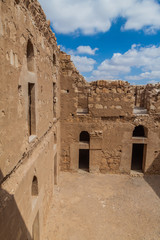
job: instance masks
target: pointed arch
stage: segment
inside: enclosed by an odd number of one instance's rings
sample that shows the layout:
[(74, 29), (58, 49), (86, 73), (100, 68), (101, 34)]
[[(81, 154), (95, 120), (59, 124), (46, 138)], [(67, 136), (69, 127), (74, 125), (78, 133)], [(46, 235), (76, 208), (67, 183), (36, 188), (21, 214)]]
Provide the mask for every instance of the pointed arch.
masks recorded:
[(36, 176), (34, 176), (32, 182), (32, 187), (31, 192), (32, 196), (38, 196), (38, 180)]
[(32, 43), (30, 39), (29, 38), (27, 45), (27, 65), (28, 71), (33, 72), (34, 70), (34, 48)]

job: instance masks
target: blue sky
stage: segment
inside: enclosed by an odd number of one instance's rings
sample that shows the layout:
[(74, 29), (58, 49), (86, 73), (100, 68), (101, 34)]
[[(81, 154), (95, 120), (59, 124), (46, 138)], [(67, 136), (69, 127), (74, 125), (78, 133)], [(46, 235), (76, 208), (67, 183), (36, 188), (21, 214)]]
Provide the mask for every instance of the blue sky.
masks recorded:
[(155, 83), (160, 81), (160, 3), (156, 0), (47, 0), (39, 0), (43, 8), (47, 18), (51, 20), (51, 27), (57, 38), (57, 42), (61, 47), (62, 50), (71, 55), (72, 60), (79, 71), (86, 79), (87, 81), (98, 80), (118, 80), (116, 79), (124, 80), (136, 85), (151, 83)]

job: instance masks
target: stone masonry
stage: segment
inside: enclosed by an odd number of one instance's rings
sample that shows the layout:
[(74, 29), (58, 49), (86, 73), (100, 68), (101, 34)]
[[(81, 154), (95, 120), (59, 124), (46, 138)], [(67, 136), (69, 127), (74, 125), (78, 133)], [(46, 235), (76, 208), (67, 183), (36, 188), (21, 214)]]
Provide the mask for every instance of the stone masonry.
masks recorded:
[(141, 171), (145, 174), (160, 174), (160, 84), (141, 86), (131, 86), (128, 82), (120, 81), (107, 81), (101, 80), (89, 83), (79, 73), (68, 55), (60, 50), (57, 44), (55, 35), (50, 28), (50, 24), (37, 0), (0, 0), (0, 70), (1, 74), (0, 95), (0, 217), (0, 240), (44, 240), (44, 230), (49, 210), (51, 200), (54, 196), (54, 185), (58, 184), (59, 167), (62, 171), (77, 171), (81, 168), (90, 172), (111, 173), (125, 173), (129, 174), (131, 170)]

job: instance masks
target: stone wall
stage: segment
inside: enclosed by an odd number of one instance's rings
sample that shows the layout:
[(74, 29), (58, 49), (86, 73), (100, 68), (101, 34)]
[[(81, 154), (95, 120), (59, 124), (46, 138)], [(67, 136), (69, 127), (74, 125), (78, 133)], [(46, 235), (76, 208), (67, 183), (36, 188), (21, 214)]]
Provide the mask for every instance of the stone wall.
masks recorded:
[(159, 83), (157, 84), (148, 84), (145, 86), (135, 86), (135, 106), (138, 107), (142, 108), (147, 109), (148, 113), (155, 114), (155, 113), (158, 114), (160, 113), (160, 85)]
[[(0, 70), (1, 74), (0, 95), (0, 223), (0, 239), (11, 240), (43, 239), (46, 220), (50, 205), (50, 201), (53, 196), (54, 185), (58, 182), (59, 163), (62, 170), (75, 171), (79, 170), (79, 154), (82, 149), (84, 154), (89, 152), (89, 164), (88, 168), (90, 172), (113, 173), (130, 173), (131, 168), (132, 148), (134, 144), (144, 145), (142, 172), (147, 173), (160, 173), (160, 101), (160, 84), (143, 86), (131, 86), (128, 82), (118, 81), (99, 81), (88, 83), (79, 73), (68, 55), (60, 50), (57, 45), (55, 35), (51, 32), (50, 24), (37, 0), (1, 0), (0, 5)], [(134, 129), (141, 125), (145, 130), (146, 135), (142, 137), (133, 136)], [(86, 140), (80, 137), (82, 133), (90, 137)]]
[[(38, 1), (24, 0), (8, 0), (6, 1), (0, 1), (0, 65), (1, 79), (0, 90), (1, 94), (0, 99), (0, 177), (1, 186), (0, 230), (0, 239), (10, 240), (13, 239), (31, 239), (34, 234), (34, 223), (39, 225), (39, 239), (43, 239), (43, 234), (45, 222), (54, 186), (54, 181), (57, 181), (55, 174), (58, 175), (58, 166), (60, 146), (60, 125), (59, 121), (60, 115), (60, 107), (59, 62), (59, 57), (60, 51), (57, 46), (56, 39), (50, 28), (49, 23)], [(32, 182), (35, 175), (38, 181), (38, 195), (34, 198), (31, 193)], [(55, 157), (57, 154), (57, 161)], [(54, 165), (54, 158), (56, 162)]]
[(111, 116), (127, 116), (131, 115), (133, 110), (134, 104), (134, 100), (133, 89), (127, 82), (119, 81), (99, 81), (95, 82), (92, 82), (91, 84), (89, 100), (89, 109), (92, 115), (95, 116), (100, 116), (104, 117)]
[[(128, 82), (118, 81), (106, 81), (102, 80), (94, 82), (88, 83), (84, 79), (75, 68), (68, 55), (61, 53), (61, 64), (63, 70), (61, 74), (61, 142), (62, 146), (61, 153), (61, 170), (77, 171), (79, 168), (79, 152), (82, 147), (89, 150), (89, 172), (95, 172), (130, 173), (131, 168), (132, 152), (133, 144), (144, 144), (144, 158), (142, 171), (148, 173), (150, 172), (155, 173), (160, 172), (158, 160), (154, 161), (158, 158), (160, 139), (160, 129), (159, 131), (160, 122), (156, 112), (159, 106), (158, 98), (153, 93), (158, 94), (159, 85), (135, 86), (131, 86)], [(148, 135), (144, 137), (133, 138), (133, 132), (135, 127), (141, 125), (148, 130)], [(84, 131), (88, 132), (90, 137), (90, 141), (88, 145), (80, 143), (80, 134)], [(153, 106), (155, 106), (154, 111), (153, 110)]]

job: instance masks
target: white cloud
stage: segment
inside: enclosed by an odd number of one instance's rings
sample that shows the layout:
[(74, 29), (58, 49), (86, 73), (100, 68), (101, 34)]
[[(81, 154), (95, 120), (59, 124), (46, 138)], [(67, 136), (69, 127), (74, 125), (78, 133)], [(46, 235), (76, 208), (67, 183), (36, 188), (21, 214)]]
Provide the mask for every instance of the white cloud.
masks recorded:
[(84, 72), (91, 72), (93, 70), (94, 66), (94, 65), (96, 62), (94, 59), (90, 58), (77, 56), (71, 55), (71, 58), (74, 63), (76, 67), (81, 73)]
[(66, 49), (66, 52), (70, 55), (80, 55), (78, 54), (85, 55), (95, 55), (95, 54), (98, 49), (99, 48), (95, 48), (93, 49), (89, 46), (79, 46), (75, 49), (77, 50)]
[(78, 47), (77, 48), (77, 53), (80, 54), (84, 54), (95, 55), (95, 52), (99, 49), (97, 48), (92, 49), (90, 46), (80, 46)]
[(144, 29), (148, 33), (153, 33), (160, 28), (160, 6), (156, 0), (92, 0), (52, 0), (48, 1), (44, 0), (39, 0), (43, 7), (48, 19), (50, 19), (53, 26), (56, 32), (63, 33), (67, 34), (68, 33), (80, 31), (84, 34), (94, 34), (100, 32), (105, 32), (109, 30), (111, 26), (113, 21), (119, 17), (122, 17), (127, 20), (122, 28), (124, 30), (132, 29), (137, 30)]
[[(128, 80), (155, 79), (160, 79), (160, 46), (154, 46), (156, 45), (146, 47), (142, 47), (134, 44), (128, 51), (123, 54), (117, 53), (113, 54), (113, 56), (111, 59), (107, 59), (100, 64), (97, 69), (92, 72), (92, 77), (89, 79), (116, 79), (120, 77), (122, 75), (124, 79)], [(133, 68), (138, 70), (140, 73), (136, 75), (131, 75)]]
[(159, 79), (160, 81), (160, 71), (151, 71), (149, 72), (144, 72), (138, 75), (132, 75), (134, 76), (130, 75), (132, 76), (127, 76), (126, 79), (131, 80), (137, 80), (148, 79), (149, 80), (150, 78), (152, 82), (152, 80), (156, 81), (153, 79)]

